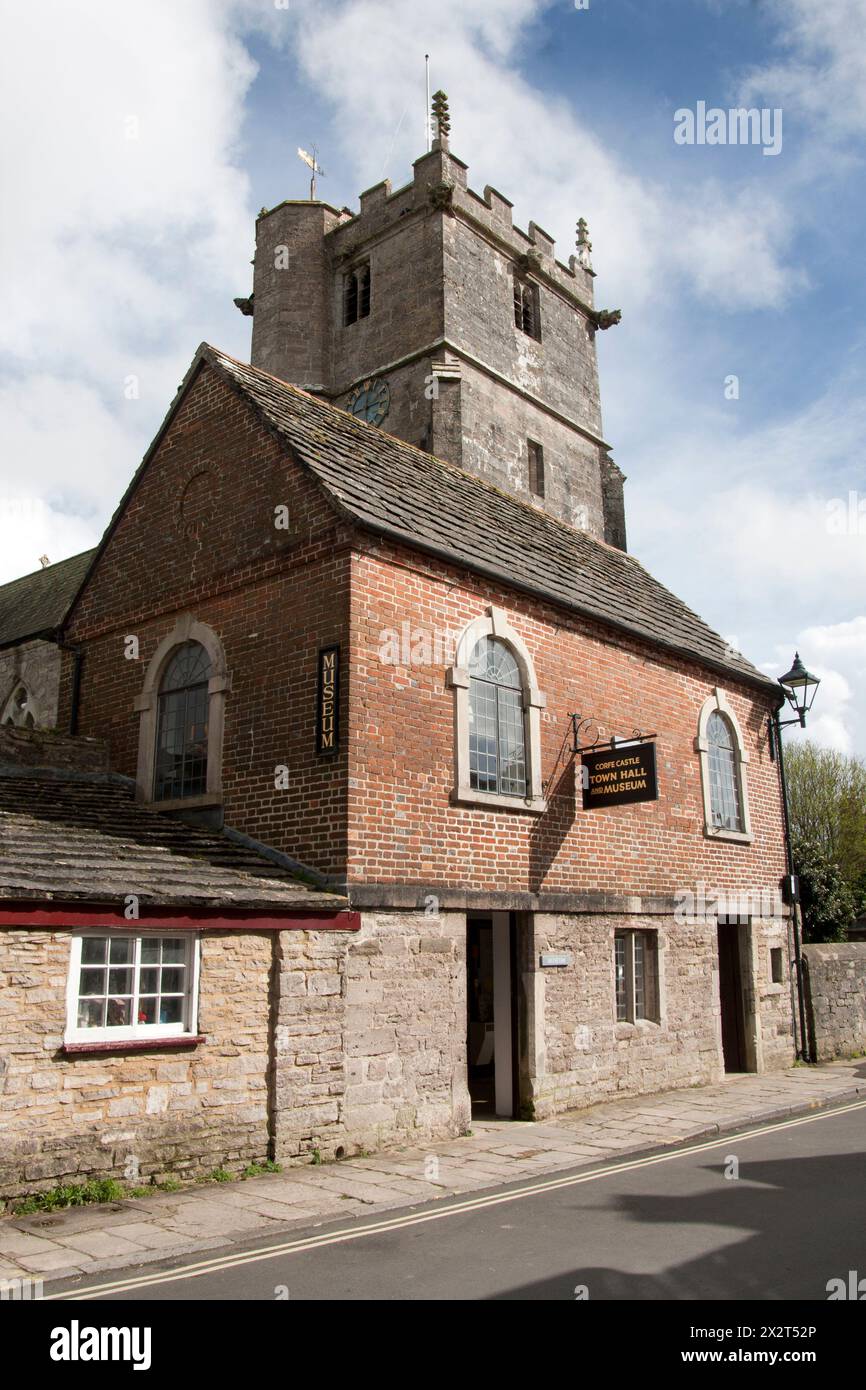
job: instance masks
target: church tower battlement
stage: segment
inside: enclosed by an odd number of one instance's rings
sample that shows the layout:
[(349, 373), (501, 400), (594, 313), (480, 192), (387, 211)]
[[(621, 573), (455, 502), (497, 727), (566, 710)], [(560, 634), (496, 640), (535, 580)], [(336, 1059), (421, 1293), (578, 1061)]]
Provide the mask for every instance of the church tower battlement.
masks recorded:
[(622, 474), (603, 439), (595, 335), (619, 320), (619, 313), (595, 309), (587, 223), (579, 221), (576, 250), (566, 264), (556, 259), (554, 240), (532, 221), (526, 233), (513, 224), (511, 202), (488, 185), (481, 196), (467, 185), (467, 165), (449, 151), (447, 99), (436, 93), (432, 149), (414, 162), (412, 182), (394, 191), (387, 180), (360, 194), (360, 211), (339, 210), (322, 201), (284, 201), (258, 217), (253, 296), (235, 303), (253, 318), (251, 363), (349, 410), (384, 430), (474, 473), (574, 526), (583, 528), (622, 549), (626, 548)]

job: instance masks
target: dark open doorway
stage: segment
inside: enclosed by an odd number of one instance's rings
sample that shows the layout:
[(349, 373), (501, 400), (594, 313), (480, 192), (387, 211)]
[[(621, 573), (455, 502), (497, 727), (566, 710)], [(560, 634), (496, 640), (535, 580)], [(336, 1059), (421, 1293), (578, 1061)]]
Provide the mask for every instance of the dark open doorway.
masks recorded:
[(486, 914), (471, 914), (467, 920), (467, 1046), (468, 1080), (473, 1117), (514, 1117), (517, 1113), (518, 1071), (516, 1038), (516, 928), (512, 915), (503, 911)]
[(724, 923), (720, 922), (717, 927), (722, 1041), (725, 1072), (743, 1072), (749, 1069), (746, 1049), (745, 1004), (743, 985), (743, 958), (741, 946), (741, 927), (734, 922)]

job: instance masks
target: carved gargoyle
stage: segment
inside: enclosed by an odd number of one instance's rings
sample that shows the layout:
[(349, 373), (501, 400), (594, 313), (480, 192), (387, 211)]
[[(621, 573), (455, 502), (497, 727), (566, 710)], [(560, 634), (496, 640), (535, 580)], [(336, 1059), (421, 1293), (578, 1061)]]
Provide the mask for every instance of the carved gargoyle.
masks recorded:
[(435, 209), (444, 211), (453, 216), (453, 203), (454, 183), (446, 181), (442, 181), (431, 185), (428, 190), (428, 196), (431, 206)]
[(621, 322), (622, 314), (621, 310), (600, 310), (595, 312), (593, 317), (596, 325), (600, 330), (605, 330)]
[(540, 253), (535, 250), (531, 250), (519, 255), (516, 260), (517, 267), (522, 274), (526, 274), (530, 272), (538, 273), (542, 267), (542, 259)]
[(243, 315), (248, 316), (253, 316), (254, 312), (254, 294), (251, 294), (248, 298), (238, 297), (234, 298), (233, 302)]

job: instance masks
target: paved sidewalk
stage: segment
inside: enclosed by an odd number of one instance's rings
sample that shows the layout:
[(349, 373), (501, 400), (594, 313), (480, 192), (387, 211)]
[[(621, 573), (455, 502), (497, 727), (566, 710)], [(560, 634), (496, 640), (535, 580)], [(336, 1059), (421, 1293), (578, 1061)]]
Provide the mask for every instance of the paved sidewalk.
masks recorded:
[(471, 1135), (425, 1148), (403, 1149), (328, 1165), (288, 1168), (280, 1173), (223, 1185), (209, 1184), (180, 1192), (46, 1214), (0, 1217), (0, 1278), (32, 1276), (48, 1281), (80, 1273), (90, 1274), (223, 1247), (247, 1239), (423, 1203), (658, 1148), (866, 1096), (866, 1063), (862, 1060), (796, 1068), (767, 1075), (736, 1075), (717, 1085), (610, 1102), (560, 1116), (555, 1122), (474, 1121)]

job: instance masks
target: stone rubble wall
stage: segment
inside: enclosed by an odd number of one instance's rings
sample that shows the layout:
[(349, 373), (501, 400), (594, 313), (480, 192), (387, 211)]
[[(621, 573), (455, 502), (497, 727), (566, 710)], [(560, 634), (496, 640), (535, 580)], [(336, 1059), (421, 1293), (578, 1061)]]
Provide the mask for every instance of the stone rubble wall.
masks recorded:
[(807, 1024), (814, 1060), (821, 1062), (866, 1052), (866, 942), (816, 943), (803, 945)]
[(203, 935), (198, 1028), (207, 1041), (189, 1050), (170, 1049), (63, 1055), (70, 933), (12, 928), (0, 931), (0, 1199), (94, 1176), (142, 1181), (203, 1176), (219, 1166), (233, 1170), (268, 1156), (269, 979), (272, 955), (272, 933), (217, 932)]

